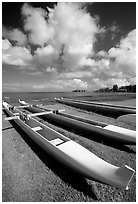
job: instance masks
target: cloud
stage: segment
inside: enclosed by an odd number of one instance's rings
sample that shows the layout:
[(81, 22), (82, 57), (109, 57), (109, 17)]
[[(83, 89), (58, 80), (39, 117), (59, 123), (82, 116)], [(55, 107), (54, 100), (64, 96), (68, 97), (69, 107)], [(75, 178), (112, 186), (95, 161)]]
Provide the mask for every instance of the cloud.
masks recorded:
[(92, 81), (92, 82), (97, 88), (98, 89), (107, 87), (112, 88), (113, 86), (113, 85), (117, 84), (119, 87), (124, 86), (130, 85), (130, 84), (126, 79), (122, 79), (110, 78), (106, 79), (108, 80), (103, 80), (98, 78), (94, 78)]
[(35, 51), (33, 57), (33, 61), (37, 68), (38, 65), (39, 69), (40, 69), (44, 71), (45, 71), (45, 69), (52, 66), (53, 68), (55, 64), (54, 61), (57, 58), (55, 57), (56, 55), (54, 48), (50, 45), (48, 45), (42, 48), (38, 47)]
[(11, 43), (6, 39), (4, 40), (2, 40), (2, 49), (5, 50), (10, 49), (8, 48), (12, 47)]
[[(53, 18), (51, 18), (51, 24), (56, 21), (57, 21), (56, 28), (55, 26), (55, 31), (57, 31), (55, 36), (56, 36), (59, 42), (67, 44), (70, 48), (74, 47), (77, 48), (82, 46), (83, 45), (87, 46), (85, 45), (95, 42), (95, 35), (97, 31), (97, 27), (95, 23), (94, 18), (91, 17), (89, 13), (88, 13), (83, 9), (80, 8), (78, 4), (74, 3), (59, 3), (53, 12)], [(85, 30), (84, 28), (85, 26)]]
[(20, 46), (25, 45), (27, 41), (27, 37), (26, 36), (23, 32), (16, 28), (14, 29), (7, 29), (4, 25), (2, 28), (2, 36), (7, 39), (12, 41), (16, 42), (16, 45)]
[(54, 87), (59, 89), (60, 88), (61, 90), (65, 90), (66, 88), (66, 90), (81, 89), (87, 89), (89, 85), (88, 84), (88, 83), (80, 79), (75, 78), (75, 79), (64, 80), (60, 80), (60, 79), (55, 82), (57, 83), (51, 84), (51, 88), (54, 84)]
[[(25, 34), (18, 29), (8, 29), (4, 27), (3, 31), (3, 35), (5, 38), (2, 43), (3, 49), (3, 63), (10, 64), (22, 70), (22, 73), (28, 74), (30, 77), (37, 76), (41, 78), (43, 76), (47, 81), (43, 84), (37, 85), (38, 89), (49, 88), (57, 89), (61, 90), (65, 89), (70, 90), (79, 88), (86, 89), (93, 89), (94, 86), (100, 87), (111, 86), (115, 83), (121, 84), (126, 84), (130, 82), (128, 78), (136, 75), (136, 56), (135, 58), (136, 50), (136, 31), (134, 30), (129, 33), (126, 37), (121, 39), (120, 43), (116, 47), (112, 47), (108, 52), (103, 50), (95, 53), (94, 47), (98, 33), (105, 35), (109, 32), (112, 34), (119, 32), (119, 27), (114, 23), (108, 28), (98, 26), (99, 21), (97, 16), (93, 17), (89, 14), (82, 4), (76, 3), (57, 3), (53, 9), (47, 7), (47, 11), (41, 8), (35, 8), (26, 2), (22, 8), (21, 13), (23, 17), (23, 27), (26, 34)], [(37, 87), (33, 83), (32, 88)], [(12, 41), (16, 41), (16, 44), (13, 44)]]
[(66, 79), (81, 78), (87, 77), (91, 77), (92, 74), (91, 71), (87, 70), (89, 71), (85, 70), (87, 71), (83, 70), (85, 71), (81, 70), (83, 71), (79, 70), (81, 71), (76, 71), (64, 73), (62, 73), (59, 75), (59, 79), (60, 78), (64, 79), (62, 78)]
[(25, 3), (22, 8), (22, 15), (24, 18), (24, 30), (29, 33), (28, 34), (30, 43), (37, 45), (43, 46), (46, 41), (50, 38), (51, 32), (50, 28), (48, 27), (47, 22), (45, 19), (47, 15), (47, 13), (44, 9), (40, 8), (34, 8), (30, 5), (26, 3)]
[(46, 72), (52, 73), (57, 71), (56, 68), (52, 67), (47, 67), (46, 70)]
[[(51, 90), (62, 91), (64, 90), (71, 91), (75, 89), (87, 89), (89, 85), (88, 84), (88, 83), (83, 81), (83, 80), (78, 79), (74, 78), (76, 79), (63, 80), (59, 80), (61, 79), (56, 80), (56, 83), (55, 82), (55, 80), (47, 81), (40, 83), (32, 83), (24, 84), (23, 87), (26, 88), (28, 87), (34, 90), (40, 91), (45, 90), (49, 90), (49, 89)], [(22, 85), (18, 83), (14, 83), (14, 89), (20, 89), (18, 88)], [(4, 83), (3, 87), (6, 89), (9, 85)]]
[(38, 77), (43, 76), (43, 72), (35, 70), (34, 71), (33, 73), (31, 69), (31, 73), (30, 70), (23, 70), (22, 73), (26, 75), (35, 76), (40, 76)]
[(108, 53), (106, 51), (102, 50), (97, 53), (98, 57), (107, 58), (108, 58)]
[(18, 66), (23, 68), (24, 66), (28, 66), (32, 59), (32, 55), (30, 54), (29, 50), (28, 50), (24, 47), (12, 46), (12, 44), (6, 39), (7, 40), (2, 40), (2, 62), (7, 64), (14, 65)]
[(111, 87), (115, 84), (118, 84), (118, 86), (128, 85), (131, 84), (135, 84), (137, 79), (133, 78), (136, 76), (136, 30), (132, 30), (134, 31), (129, 32), (127, 36), (121, 39), (119, 44), (115, 47), (113, 47), (107, 52), (106, 52), (102, 50), (96, 54), (96, 58), (92, 60), (89, 60), (89, 70), (91, 70), (92, 76), (91, 74), (92, 78), (91, 82), (93, 86), (95, 83), (95, 85), (100, 88), (107, 87), (107, 86)]
[(110, 64), (111, 69), (117, 72), (121, 70), (125, 76), (134, 77), (136, 74), (136, 30), (132, 30), (134, 31), (129, 32), (127, 36), (121, 40), (119, 45), (116, 47), (111, 48), (108, 52), (109, 53), (109, 57), (114, 59)]
[(114, 32), (118, 30), (118, 25), (117, 27), (114, 23), (110, 28), (111, 31)]
[(20, 87), (24, 88), (22, 89), (26, 91), (27, 91), (29, 90), (27, 89), (32, 87), (32, 85), (28, 83), (13, 82), (11, 83), (10, 81), (9, 83), (3, 82), (2, 86), (3, 90), (3, 91), (7, 91), (7, 90), (12, 92), (16, 91), (17, 92), (21, 91)]
[(40, 48), (38, 47), (35, 52), (36, 55), (41, 56), (46, 56), (50, 55), (54, 53), (54, 50), (52, 46), (50, 45), (47, 46), (43, 48)]
[(116, 22), (113, 22), (112, 25), (108, 26), (103, 26), (101, 27), (100, 25), (98, 26), (99, 28), (98, 36), (102, 38), (103, 39), (107, 37), (108, 35), (108, 39), (109, 38), (113, 41), (118, 35), (119, 33), (119, 36), (121, 32), (120, 27)]
[(78, 79), (74, 79), (72, 80), (74, 87), (85, 89), (89, 88), (88, 87), (88, 83), (83, 81), (84, 80)]
[(24, 27), (25, 31), (29, 32), (29, 41), (32, 43), (40, 46), (35, 52), (35, 60), (44, 66), (51, 66), (56, 68), (60, 72), (67, 70), (77, 69), (82, 58), (86, 58), (93, 50), (93, 45), (96, 40), (95, 35), (98, 31), (98, 28), (95, 22), (95, 19), (91, 17), (89, 13), (87, 13), (85, 9), (82, 9), (78, 3), (59, 3), (52, 9), (48, 8), (48, 14), (44, 9), (38, 8), (34, 8), (28, 4), (24, 4), (22, 8), (22, 13), (24, 17)]

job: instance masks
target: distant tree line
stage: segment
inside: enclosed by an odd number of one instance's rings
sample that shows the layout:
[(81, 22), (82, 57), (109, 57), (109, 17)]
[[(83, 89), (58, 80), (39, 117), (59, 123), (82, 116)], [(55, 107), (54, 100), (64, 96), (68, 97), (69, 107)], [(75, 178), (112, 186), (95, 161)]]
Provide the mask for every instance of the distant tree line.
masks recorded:
[(123, 86), (119, 87), (118, 86), (116, 83), (115, 86), (114, 84), (112, 88), (108, 88), (108, 87), (97, 90), (94, 92), (129, 92), (136, 93), (136, 85)]
[(71, 92), (86, 92), (86, 90), (82, 90), (76, 89)]

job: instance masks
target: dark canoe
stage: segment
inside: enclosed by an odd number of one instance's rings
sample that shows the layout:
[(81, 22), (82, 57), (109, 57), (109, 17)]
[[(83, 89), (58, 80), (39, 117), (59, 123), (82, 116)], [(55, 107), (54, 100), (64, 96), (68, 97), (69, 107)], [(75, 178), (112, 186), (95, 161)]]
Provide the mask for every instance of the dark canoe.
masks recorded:
[(132, 108), (126, 108), (119, 106), (112, 106), (104, 105), (93, 103), (88, 102), (76, 101), (65, 99), (54, 99), (58, 102), (66, 105), (72, 106), (77, 108), (82, 109), (89, 111), (98, 113), (104, 115), (109, 116), (115, 118), (116, 118), (122, 115), (129, 114), (136, 114), (136, 110)]

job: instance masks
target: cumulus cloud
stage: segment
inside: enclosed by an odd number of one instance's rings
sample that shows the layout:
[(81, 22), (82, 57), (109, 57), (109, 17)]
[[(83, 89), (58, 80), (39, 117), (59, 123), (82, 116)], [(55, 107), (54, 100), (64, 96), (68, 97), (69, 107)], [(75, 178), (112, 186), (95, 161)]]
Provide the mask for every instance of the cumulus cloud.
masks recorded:
[(25, 31), (29, 32), (29, 39), (31, 43), (36, 44), (41, 46), (35, 52), (35, 59), (41, 63), (46, 66), (53, 66), (57, 68), (61, 72), (66, 70), (75, 69), (79, 67), (79, 63), (82, 59), (87, 57), (93, 50), (93, 45), (96, 39), (94, 35), (98, 32), (98, 28), (95, 22), (95, 19), (90, 16), (91, 15), (84, 10), (86, 9), (82, 9), (78, 3), (58, 3), (56, 7), (53, 9), (48, 8), (48, 14), (44, 9), (38, 8), (34, 8), (28, 4), (24, 4), (22, 8), (22, 13), (24, 17), (24, 27)]
[(41, 56), (45, 56), (50, 55), (54, 53), (54, 50), (52, 46), (50, 45), (47, 46), (43, 48), (37, 48), (35, 52), (36, 55)]
[(109, 53), (109, 57), (114, 59), (110, 64), (111, 69), (115, 71), (122, 71), (124, 75), (131, 77), (135, 76), (136, 74), (136, 30), (132, 30), (134, 31), (129, 32), (127, 36), (121, 40), (119, 45), (116, 47), (111, 48), (108, 52)]
[(112, 88), (114, 84), (115, 85), (116, 83), (119, 87), (122, 86), (126, 86), (131, 84), (125, 79), (121, 79), (111, 78), (106, 79), (108, 80), (103, 80), (99, 78), (94, 78), (92, 81), (93, 84), (98, 88), (103, 88), (107, 87)]
[(2, 41), (2, 49), (5, 50), (9, 49), (12, 45), (11, 44), (7, 39), (3, 40)]
[[(56, 33), (55, 34), (56, 39), (62, 44), (67, 44), (70, 48), (76, 48), (81, 47), (81, 49), (83, 44), (86, 48), (86, 46), (93, 43), (95, 40), (95, 34), (97, 31), (97, 27), (95, 23), (94, 18), (91, 17), (89, 13), (79, 7), (79, 4), (73, 3), (59, 3), (55, 8), (53, 11), (53, 15), (50, 20), (50, 23), (54, 25)], [(54, 23), (57, 22), (56, 24)]]
[(56, 81), (56, 84), (55, 85), (57, 88), (64, 89), (66, 88), (67, 90), (74, 89), (80, 89), (78, 88), (83, 89), (87, 89), (89, 85), (88, 84), (88, 83), (80, 79), (75, 78), (75, 79), (64, 80), (60, 80), (60, 79)]
[(48, 27), (47, 23), (45, 19), (47, 15), (47, 13), (44, 9), (40, 8), (34, 8), (30, 5), (26, 3), (25, 3), (22, 8), (22, 14), (24, 18), (24, 29), (27, 33), (28, 31), (29, 40), (32, 44), (39, 45), (43, 46), (44, 44), (49, 38), (51, 34), (50, 29)]
[(28, 83), (29, 86), (35, 90), (44, 90), (42, 89), (46, 90), (50, 89), (51, 90), (55, 90), (62, 91), (66, 89), (67, 90), (78, 89), (82, 88), (80, 89), (87, 89), (89, 85), (87, 84), (89, 83), (82, 81), (84, 80), (76, 79), (62, 80), (58, 79), (57, 81), (56, 79), (56, 84), (54, 80), (48, 81), (42, 83), (36, 84), (38, 83), (34, 84), (30, 84), (30, 86)]
[(28, 50), (24, 47), (12, 46), (12, 44), (6, 39), (7, 40), (2, 40), (2, 62), (7, 64), (14, 65), (21, 67), (28, 66), (32, 59), (32, 55), (30, 54), (29, 50)]
[[(57, 3), (53, 9), (47, 7), (47, 11), (41, 8), (35, 8), (26, 2), (21, 9), (21, 13), (23, 17), (23, 25), (26, 35), (18, 29), (8, 29), (4, 28), (3, 35), (6, 39), (3, 40), (3, 63), (5, 63), (18, 66), (20, 69), (23, 68), (25, 73), (33, 76), (37, 75), (40, 76), (44, 75), (48, 81), (46, 84), (40, 84), (39, 88), (54, 87), (59, 89), (66, 88), (75, 89), (79, 88), (86, 89), (91, 88), (92, 90), (95, 84), (98, 87), (112, 86), (115, 82), (119, 85), (129, 83), (128, 77), (135, 76), (136, 72), (136, 61), (135, 57), (136, 51), (136, 31), (134, 30), (129, 33), (126, 37), (121, 39), (120, 43), (115, 47), (111, 48), (108, 52), (102, 50), (97, 53), (95, 53), (94, 47), (98, 33), (105, 35), (109, 30), (114, 34), (119, 31), (119, 27), (115, 24), (114, 24), (108, 28), (98, 26), (99, 21), (97, 16), (93, 17), (87, 12), (87, 10), (78, 3)], [(14, 46), (11, 41), (15, 41), (17, 42)], [(54, 85), (54, 80), (56, 80), (56, 85)]]
[(9, 40), (13, 41), (17, 44), (16, 45), (20, 46), (25, 45), (27, 41), (27, 37), (26, 36), (23, 32), (16, 28), (12, 29), (9, 29), (4, 26), (2, 28), (2, 34), (3, 38), (5, 38)]
[(91, 71), (87, 70), (89, 71), (85, 70), (87, 71), (83, 70), (85, 71), (81, 70), (83, 71), (79, 70), (81, 71), (76, 71), (64, 73), (61, 73), (59, 76), (59, 78), (64, 78), (69, 79), (78, 78), (91, 77), (92, 74)]
[(97, 55), (98, 57), (107, 58), (108, 58), (108, 53), (106, 51), (102, 50), (98, 52)]
[(113, 41), (118, 35), (119, 34), (120, 36), (121, 32), (120, 27), (116, 22), (114, 22), (109, 26), (101, 26), (103, 27), (98, 26), (99, 28), (98, 37), (100, 37), (103, 41), (108, 35), (108, 40), (109, 38)]
[(56, 68), (52, 67), (47, 67), (46, 69), (46, 73), (47, 72), (51, 73), (52, 71), (52, 73), (57, 71)]
[(126, 37), (121, 39), (119, 44), (115, 47), (111, 48), (108, 52), (102, 51), (98, 52), (97, 55), (99, 58), (93, 62), (93, 66), (92, 70), (93, 76), (96, 77), (92, 79), (92, 83), (94, 83), (97, 87), (101, 88), (106, 87), (111, 87), (115, 84), (119, 85), (117, 86), (122, 86), (136, 83), (135, 80), (137, 80), (133, 77), (136, 76), (136, 30), (132, 30), (134, 31), (129, 32), (127, 36)]

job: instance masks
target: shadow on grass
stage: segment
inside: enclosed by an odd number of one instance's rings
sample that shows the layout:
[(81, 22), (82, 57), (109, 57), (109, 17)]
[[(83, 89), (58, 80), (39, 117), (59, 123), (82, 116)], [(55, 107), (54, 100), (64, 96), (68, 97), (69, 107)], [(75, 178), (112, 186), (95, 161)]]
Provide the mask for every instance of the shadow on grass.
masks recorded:
[(8, 130), (9, 129), (13, 129), (13, 126), (11, 126), (9, 127), (3, 128), (2, 131)]
[(86, 136), (87, 138), (92, 139), (97, 142), (107, 146), (109, 146), (113, 148), (117, 149), (121, 151), (125, 151), (124, 152), (136, 154), (136, 152), (130, 147), (122, 143), (120, 143), (117, 141), (113, 139), (109, 140), (111, 139), (105, 139), (107, 138), (102, 139), (98, 138), (100, 139), (95, 138), (97, 137), (97, 134), (93, 135), (93, 139), (90, 135), (91, 134), (86, 134)]
[(30, 147), (40, 159), (45, 165), (49, 168), (66, 183), (70, 185), (75, 189), (79, 191), (84, 193), (85, 196), (89, 196), (91, 198), (95, 201), (98, 200), (98, 199), (95, 193), (92, 189), (92, 186), (87, 183), (86, 179), (61, 163), (59, 162), (53, 157), (45, 151), (39, 146), (23, 131), (14, 121), (10, 121), (10, 122), (18, 133), (19, 133), (24, 140)]
[(85, 130), (77, 128), (72, 127), (66, 123), (62, 123), (62, 125), (60, 121), (56, 120), (53, 121), (53, 120), (49, 118), (47, 119), (44, 117), (40, 117), (44, 120), (53, 124), (54, 125), (59, 126), (57, 127), (63, 128), (70, 132), (72, 132), (76, 134), (78, 134), (78, 133), (83, 137), (87, 138), (91, 140), (93, 140), (101, 144), (103, 144), (117, 149), (123, 151), (130, 153), (135, 153), (133, 154), (137, 153), (132, 149), (131, 148), (131, 147), (124, 145), (126, 144), (120, 143), (116, 140), (112, 138), (113, 139), (109, 139), (105, 137), (101, 134), (96, 133), (92, 132), (89, 132)]

